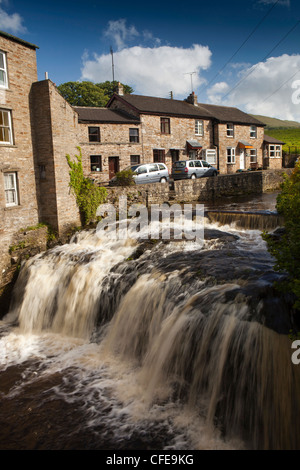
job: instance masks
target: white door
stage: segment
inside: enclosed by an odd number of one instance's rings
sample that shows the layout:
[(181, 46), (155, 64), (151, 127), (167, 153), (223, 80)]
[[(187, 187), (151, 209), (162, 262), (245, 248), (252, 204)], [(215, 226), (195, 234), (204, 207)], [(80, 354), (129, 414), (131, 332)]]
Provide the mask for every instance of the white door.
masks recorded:
[(240, 169), (243, 170), (245, 169), (245, 154), (244, 150), (240, 149)]

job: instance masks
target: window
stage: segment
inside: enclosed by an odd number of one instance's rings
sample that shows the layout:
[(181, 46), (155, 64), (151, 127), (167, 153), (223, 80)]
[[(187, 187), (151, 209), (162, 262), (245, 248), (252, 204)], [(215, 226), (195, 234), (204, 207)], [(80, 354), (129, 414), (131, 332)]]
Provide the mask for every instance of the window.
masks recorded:
[(89, 142), (100, 142), (100, 128), (98, 127), (89, 127), (88, 130)]
[(270, 158), (274, 158), (276, 157), (280, 158), (281, 156), (281, 146), (279, 145), (270, 145), (269, 148), (269, 154)]
[(234, 164), (235, 162), (235, 148), (227, 148), (227, 164)]
[(4, 87), (6, 88), (8, 87), (7, 72), (6, 59), (6, 55), (5, 53), (0, 51), (0, 87)]
[(168, 118), (161, 118), (161, 133), (166, 134), (170, 134), (170, 119)]
[(153, 163), (154, 164), (150, 164), (149, 167), (149, 172), (159, 171), (158, 170), (158, 165)]
[(217, 159), (216, 150), (214, 149), (207, 149), (206, 152), (205, 159), (208, 163), (212, 165), (216, 164)]
[(136, 171), (137, 174), (144, 174), (148, 172), (147, 170), (147, 166), (143, 165), (145, 166), (138, 167)]
[(257, 127), (253, 125), (253, 126), (250, 127), (250, 137), (252, 138), (256, 138), (257, 136)]
[(11, 172), (13, 173), (4, 173), (5, 187), (5, 197), (6, 205), (7, 207), (14, 206), (18, 205), (18, 199), (17, 180), (17, 176), (16, 172)]
[(91, 154), (90, 159), (91, 172), (101, 172), (102, 170), (102, 166), (101, 155), (92, 155)]
[(135, 128), (130, 128), (129, 131), (129, 140), (130, 142), (134, 142), (138, 143), (139, 141), (139, 129)]
[(280, 159), (281, 155), (281, 147), (280, 145), (276, 145), (275, 148), (276, 157), (279, 157)]
[(153, 161), (156, 162), (160, 162), (165, 163), (165, 150), (163, 149), (154, 149), (153, 152)]
[(0, 110), (0, 143), (5, 143), (12, 144), (12, 136), (11, 119), (11, 115), (10, 111), (5, 110), (1, 109), (3, 110)]
[(140, 155), (130, 155), (130, 162), (131, 166), (138, 164), (140, 164)]
[(195, 135), (198, 135), (203, 136), (204, 132), (204, 128), (203, 121), (201, 120), (195, 120)]
[(257, 151), (255, 149), (251, 149), (250, 152), (250, 163), (256, 163), (257, 161)]
[(227, 126), (227, 137), (234, 137), (234, 125), (232, 123), (228, 123)]

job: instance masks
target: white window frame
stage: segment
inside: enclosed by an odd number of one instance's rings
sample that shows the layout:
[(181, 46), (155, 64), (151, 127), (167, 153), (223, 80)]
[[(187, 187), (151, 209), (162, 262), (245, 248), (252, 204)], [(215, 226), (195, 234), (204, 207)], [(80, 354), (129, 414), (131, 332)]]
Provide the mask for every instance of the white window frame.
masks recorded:
[(275, 154), (276, 158), (281, 158), (282, 154), (282, 152), (281, 145), (276, 145), (275, 148)]
[(2, 84), (0, 81), (0, 88), (8, 88), (8, 79), (7, 66), (6, 53), (2, 51), (0, 51), (0, 55), (2, 56), (3, 63), (3, 67), (0, 67), (0, 71), (1, 73), (2, 71), (4, 79)]
[[(1, 145), (13, 144), (12, 135), (12, 126), (11, 111), (6, 109), (2, 109), (4, 108), (0, 109), (0, 114), (3, 113), (7, 113), (8, 119), (8, 125), (0, 125), (0, 132), (3, 129), (8, 129), (9, 136), (9, 140), (5, 141), (5, 140), (0, 140), (0, 146)], [(1, 132), (0, 133), (0, 139), (1, 139)], [(2, 120), (4, 121), (3, 117)]]
[[(5, 197), (6, 207), (18, 206), (19, 202), (18, 192), (17, 177), (17, 173), (15, 172), (5, 172), (4, 175), (4, 179)], [(13, 201), (11, 202), (9, 201), (10, 197), (8, 196), (9, 192), (13, 194), (13, 198), (12, 196)], [(12, 181), (12, 185), (8, 184)], [(12, 179), (10, 178), (12, 175)]]
[(233, 138), (234, 136), (234, 124), (232, 123), (227, 123), (227, 137)]
[(250, 128), (250, 138), (257, 138), (257, 127), (255, 125), (251, 125)]
[(269, 157), (272, 158), (281, 158), (282, 154), (282, 152), (281, 145), (271, 144), (269, 146)]
[(206, 149), (205, 154), (205, 159), (209, 164), (214, 165), (217, 163), (217, 154), (215, 149)]
[(227, 147), (227, 164), (235, 164), (236, 160), (235, 162), (235, 148), (233, 147)]
[(250, 149), (250, 163), (257, 163), (257, 150), (255, 149)]
[(195, 120), (195, 135), (202, 136), (204, 135), (204, 124), (203, 120)]

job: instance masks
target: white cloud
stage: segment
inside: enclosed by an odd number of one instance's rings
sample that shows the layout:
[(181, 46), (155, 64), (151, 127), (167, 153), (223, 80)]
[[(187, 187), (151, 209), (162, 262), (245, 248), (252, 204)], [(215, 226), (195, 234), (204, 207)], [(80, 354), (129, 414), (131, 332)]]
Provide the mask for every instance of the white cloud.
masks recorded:
[(104, 35), (112, 39), (115, 43), (118, 49), (119, 50), (126, 46), (129, 42), (139, 36), (138, 32), (134, 26), (127, 27), (125, 19), (121, 19), (114, 21), (109, 21), (108, 26), (104, 33)]
[[(140, 94), (154, 96), (167, 96), (172, 90), (175, 98), (181, 99), (189, 94), (191, 90), (191, 79), (188, 73), (196, 71), (192, 78), (194, 90), (205, 82), (201, 75), (201, 71), (207, 69), (211, 63), (211, 52), (208, 47), (196, 44), (189, 48), (183, 48), (167, 46), (153, 47), (154, 48), (137, 46), (123, 49), (114, 54), (115, 79), (133, 87), (135, 93)], [(107, 80), (111, 80), (112, 74), (111, 54), (102, 55), (94, 55), (93, 60), (84, 59), (83, 63), (82, 74), (81, 80), (90, 80), (94, 82), (101, 82)]]
[(208, 90), (207, 95), (211, 98), (216, 96), (216, 89), (218, 92), (218, 96), (219, 103), (223, 96), (222, 104), (235, 106), (245, 110), (247, 113), (265, 115), (282, 119), (295, 120), (300, 121), (300, 106), (293, 97), (295, 94), (295, 89), (293, 85), (300, 77), (300, 55), (291, 55), (285, 54), (278, 57), (272, 57), (249, 68), (244, 71), (243, 77), (236, 88), (232, 87), (229, 94), (224, 85), (218, 84)]
[(209, 89), (207, 93), (209, 102), (212, 104), (221, 104), (222, 98), (222, 97), (229, 89), (229, 85), (225, 82), (219, 82), (214, 85)]
[[(4, 31), (9, 32), (16, 34), (21, 33), (25, 33), (27, 30), (25, 26), (23, 24), (23, 18), (17, 13), (8, 14), (0, 5), (0, 25), (0, 29)], [(1, 4), (6, 6), (8, 2), (1, 0), (0, 0), (0, 4), (1, 6)]]

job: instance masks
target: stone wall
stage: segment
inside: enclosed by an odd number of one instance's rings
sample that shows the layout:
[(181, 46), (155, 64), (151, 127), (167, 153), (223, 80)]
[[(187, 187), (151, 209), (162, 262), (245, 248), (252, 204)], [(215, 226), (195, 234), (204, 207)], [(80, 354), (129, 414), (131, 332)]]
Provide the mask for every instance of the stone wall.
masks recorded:
[(137, 185), (129, 187), (116, 187), (108, 188), (108, 195), (107, 202), (114, 204), (117, 209), (120, 196), (127, 196), (127, 202), (128, 206), (135, 203), (140, 203), (146, 205), (168, 203), (198, 202), (200, 203), (228, 197), (253, 195), (260, 194), (271, 191), (276, 191), (280, 189), (280, 185), (283, 180), (283, 173), (289, 174), (291, 170), (287, 169), (285, 170), (274, 170), (258, 171), (239, 173), (228, 175), (220, 175), (217, 177), (202, 178), (194, 180), (181, 180), (168, 184), (163, 184), (159, 183), (153, 184)]
[(127, 196), (127, 203), (128, 207), (134, 204), (142, 204), (147, 206), (153, 204), (159, 204), (163, 203), (168, 202), (170, 197), (170, 193), (169, 184), (165, 183), (155, 183), (151, 184), (139, 185), (135, 185), (128, 187), (113, 187), (107, 188), (108, 194), (107, 198), (107, 202), (113, 204), (118, 210), (119, 204), (119, 198), (123, 196)]
[(69, 168), (66, 158), (67, 153), (73, 158), (78, 152), (76, 147), (78, 140), (78, 129), (77, 114), (58, 92), (54, 84), (48, 80), (33, 83), (30, 96), (32, 113), (32, 119), (35, 165), (39, 203), (39, 220), (50, 224), (60, 235), (71, 226), (80, 224), (80, 218), (75, 199), (69, 188)]
[[(11, 244), (14, 234), (22, 227), (38, 223), (38, 213), (31, 133), (30, 113), (28, 96), (32, 82), (37, 80), (36, 57), (36, 51), (34, 46), (26, 45), (0, 35), (0, 50), (6, 54), (8, 78), (8, 88), (0, 88), (0, 110), (11, 111), (12, 129), (12, 142), (8, 144), (0, 143), (0, 278), (9, 263), (8, 249)], [(6, 202), (4, 181), (5, 173), (14, 173), (16, 177), (18, 197), (17, 205), (7, 206)]]

